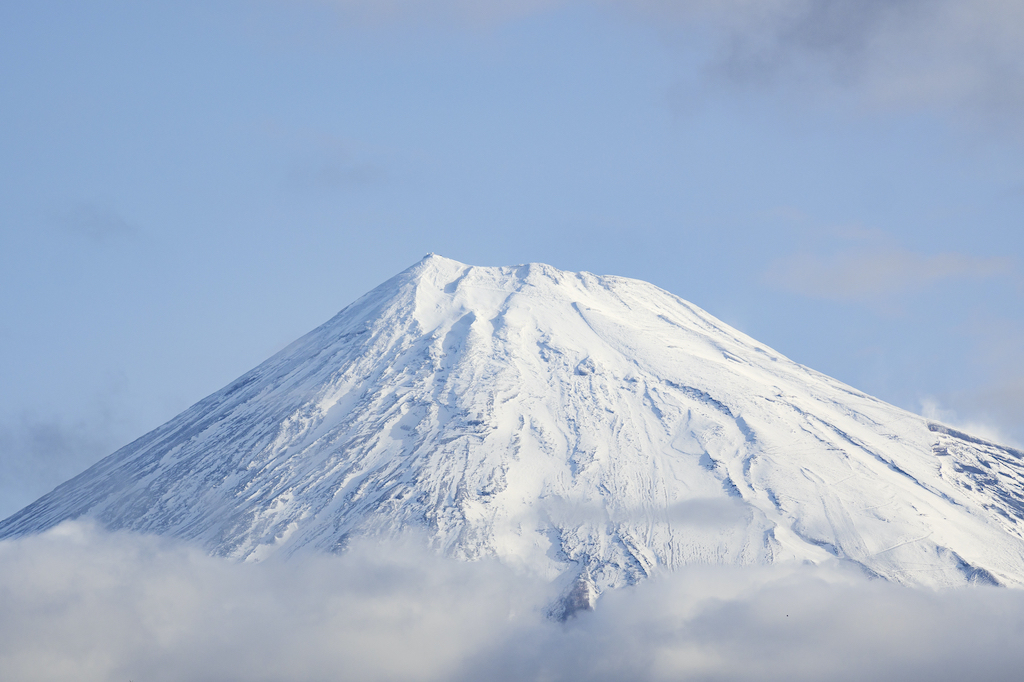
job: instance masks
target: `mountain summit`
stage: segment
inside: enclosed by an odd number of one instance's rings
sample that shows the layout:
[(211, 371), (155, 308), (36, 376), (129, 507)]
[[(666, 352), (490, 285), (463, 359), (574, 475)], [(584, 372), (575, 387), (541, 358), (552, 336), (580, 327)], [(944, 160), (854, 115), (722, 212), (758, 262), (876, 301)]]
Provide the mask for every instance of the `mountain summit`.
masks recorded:
[(161, 534), (198, 542), (211, 553), (248, 561), (306, 551), (340, 551), (354, 537), (423, 528), (438, 550), (466, 560), (491, 557), (574, 587), (570, 597), (588, 603), (597, 592), (684, 565), (843, 560), (888, 580), (915, 585), (1024, 582), (1024, 454), (961, 433), (879, 401), (784, 357), (665, 290), (635, 279), (558, 271), (550, 266), (474, 267), (432, 255), (355, 301), (332, 319), (230, 384), (0, 523), (0, 538), (39, 532), (67, 519), (91, 517), (106, 527)]

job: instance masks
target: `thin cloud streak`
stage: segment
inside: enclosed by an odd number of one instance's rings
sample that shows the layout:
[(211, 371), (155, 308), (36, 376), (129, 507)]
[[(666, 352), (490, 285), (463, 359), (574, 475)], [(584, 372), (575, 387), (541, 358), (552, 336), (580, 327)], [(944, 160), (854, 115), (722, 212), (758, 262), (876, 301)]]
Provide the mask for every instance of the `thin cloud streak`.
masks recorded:
[(836, 301), (859, 301), (886, 300), (896, 296), (923, 291), (933, 285), (946, 280), (990, 278), (1011, 273), (1013, 263), (1007, 258), (989, 258), (957, 253), (924, 254), (893, 248), (881, 248), (828, 255), (801, 253), (777, 260), (769, 266), (764, 276), (767, 283), (780, 289), (810, 297)]

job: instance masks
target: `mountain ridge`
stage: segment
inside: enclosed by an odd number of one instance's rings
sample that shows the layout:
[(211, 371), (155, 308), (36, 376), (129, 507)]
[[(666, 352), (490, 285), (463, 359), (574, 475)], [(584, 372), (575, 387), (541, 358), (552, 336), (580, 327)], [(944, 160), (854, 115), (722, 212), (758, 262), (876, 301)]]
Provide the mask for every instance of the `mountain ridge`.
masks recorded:
[(671, 293), (635, 279), (564, 272), (542, 264), (485, 269), (431, 255), (362, 296), (325, 323), (231, 383), (0, 523), (0, 538), (39, 532), (65, 519), (89, 517), (110, 528), (170, 535), (198, 543), (211, 553), (249, 561), (310, 551), (341, 551), (352, 537), (424, 528), (437, 550), (468, 560), (491, 557), (551, 579), (573, 582), (580, 599), (681, 566), (698, 563), (756, 565), (788, 561), (842, 561), (889, 580), (912, 585), (1017, 584), (1024, 582), (1024, 479), (1020, 453), (901, 410), (792, 361)]

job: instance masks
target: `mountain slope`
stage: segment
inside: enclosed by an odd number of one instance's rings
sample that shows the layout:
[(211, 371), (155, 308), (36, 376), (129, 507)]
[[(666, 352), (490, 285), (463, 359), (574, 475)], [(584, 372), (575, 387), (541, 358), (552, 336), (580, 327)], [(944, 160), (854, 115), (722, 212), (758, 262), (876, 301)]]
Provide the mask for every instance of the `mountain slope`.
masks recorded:
[(502, 268), (472, 267), (432, 255), (359, 299), (326, 323), (242, 377), (0, 523), (0, 538), (38, 532), (69, 518), (93, 517), (109, 528), (157, 533), (197, 541), (214, 554), (256, 561), (277, 552), (340, 551), (351, 537), (425, 527), (437, 549), (466, 560), (490, 556), (556, 580), (583, 577), (584, 592), (633, 583), (659, 570), (697, 563), (750, 564), (841, 558), (889, 580), (918, 585), (1024, 582), (1024, 474), (1020, 452), (970, 437), (879, 401), (787, 359), (675, 296), (639, 280), (562, 272), (541, 264)]

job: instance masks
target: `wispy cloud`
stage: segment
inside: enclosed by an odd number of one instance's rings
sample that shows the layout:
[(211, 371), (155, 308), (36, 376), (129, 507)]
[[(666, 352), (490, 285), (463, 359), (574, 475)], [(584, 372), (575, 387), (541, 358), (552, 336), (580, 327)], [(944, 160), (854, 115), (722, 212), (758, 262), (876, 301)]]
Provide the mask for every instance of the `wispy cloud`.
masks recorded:
[(678, 3), (667, 0), (624, 0), (616, 5), (638, 8), (656, 17), (675, 19), (679, 25), (700, 28), (714, 36), (706, 73), (709, 82), (770, 89), (782, 88), (790, 95), (795, 88), (823, 95), (842, 91), (852, 96), (862, 109), (888, 110), (927, 107), (982, 116), (988, 125), (997, 120), (1020, 132), (1020, 115), (1024, 109), (1024, 11), (1024, 5), (1010, 0), (758, 0), (694, 0)]
[(71, 421), (57, 417), (26, 413), (0, 421), (0, 470), (4, 473), (0, 485), (0, 518), (6, 517), (115, 450), (119, 445), (111, 411), (101, 404), (87, 419)]
[(970, 397), (970, 404), (980, 413), (991, 416), (992, 420), (1003, 426), (1000, 432), (1005, 428), (1012, 434), (1006, 439), (1009, 444), (1024, 448), (1024, 370), (1020, 369), (1020, 364), (1024, 359), (1024, 354), (1018, 354), (1013, 360), (1014, 364), (1004, 369), (998, 379), (976, 391)]
[(672, 504), (663, 509), (620, 507), (611, 508), (599, 502), (583, 502), (570, 500), (557, 496), (546, 496), (521, 520), (532, 523), (541, 522), (557, 526), (576, 526), (588, 524), (645, 522), (652, 518), (663, 520), (675, 526), (686, 527), (718, 528), (729, 527), (749, 517), (752, 511), (749, 505), (732, 498), (696, 498)]
[(544, 609), (553, 594), (547, 585), (490, 562), (465, 563), (439, 558), (412, 540), (386, 545), (358, 543), (346, 555), (297, 558), (285, 563), (231, 564), (170, 541), (109, 532), (70, 522), (37, 537), (0, 542), (0, 667), (9, 678), (29, 681), (130, 679), (163, 682), (182, 680), (446, 680), (713, 680), (1015, 680), (1024, 661), (1019, 642), (1024, 591), (996, 588), (938, 591), (914, 590), (868, 579), (839, 567), (693, 568), (603, 595), (596, 610), (559, 625), (545, 618)]
[[(771, 2), (730, 1), (681, 3), (689, 19), (708, 21), (720, 32), (719, 53), (712, 65), (715, 75), (742, 83), (770, 83), (789, 78), (812, 80), (824, 76), (839, 85), (858, 88), (877, 105), (918, 105), (928, 103), (954, 103), (986, 105), (1024, 104), (1024, 53), (1019, 49), (1024, 39), (1024, 9), (1017, 3), (1000, 0), (930, 1), (916, 0), (777, 0)], [(648, 3), (665, 11), (675, 3)]]
[(281, 147), (290, 160), (283, 183), (290, 189), (305, 192), (330, 192), (356, 187), (363, 187), (387, 182), (390, 178), (389, 170), (379, 158), (380, 150), (368, 150), (365, 146), (351, 140), (344, 140), (324, 130), (306, 128), (302, 129), (288, 128), (270, 120), (260, 126), (259, 133), (262, 137)]
[(350, 16), (377, 23), (452, 23), (471, 28), (490, 28), (572, 6), (590, 6), (652, 23), (659, 31), (696, 33), (711, 51), (706, 58), (703, 85), (724, 85), (794, 92), (794, 88), (819, 96), (845, 92), (863, 109), (888, 110), (927, 107), (982, 115), (988, 125), (997, 120), (1018, 131), (1024, 102), (1024, 4), (1010, 0), (583, 0), (544, 0), (481, 2), (466, 0), (385, 0), (335, 0), (334, 7)]
[(894, 296), (922, 291), (939, 282), (947, 280), (989, 278), (1010, 273), (1013, 263), (1007, 258), (983, 257), (959, 253), (925, 254), (892, 247), (879, 247), (872, 249), (859, 249), (828, 255), (812, 253), (800, 253), (777, 260), (769, 266), (764, 276), (768, 283), (781, 289), (816, 298), (859, 301), (888, 299)]
[[(967, 432), (973, 428), (981, 435), (989, 434), (990, 439), (1019, 447), (1024, 446), (1024, 324), (1006, 315), (1012, 310), (999, 313), (975, 313), (961, 323), (960, 328), (974, 342), (974, 352), (968, 360), (978, 373), (977, 384), (946, 392), (939, 396), (926, 398), (921, 402), (937, 409), (937, 417), (955, 426), (959, 423)], [(1022, 299), (1018, 294), (1016, 303)]]
[[(966, 419), (962, 418), (957, 411), (944, 406), (939, 399), (933, 396), (926, 396), (920, 399), (921, 408), (920, 412), (922, 416), (935, 421), (940, 422), (971, 434), (979, 436), (999, 444), (1016, 447), (1021, 447), (1021, 443), (989, 419), (975, 417)], [(1016, 396), (1018, 403), (1017, 408), (1019, 412), (1024, 409), (1024, 382), (1021, 381), (1020, 394)], [(1007, 395), (1000, 396), (1005, 399)]]
[(58, 226), (68, 232), (84, 238), (95, 244), (103, 245), (136, 234), (139, 228), (110, 207), (90, 202), (78, 202), (55, 215)]

